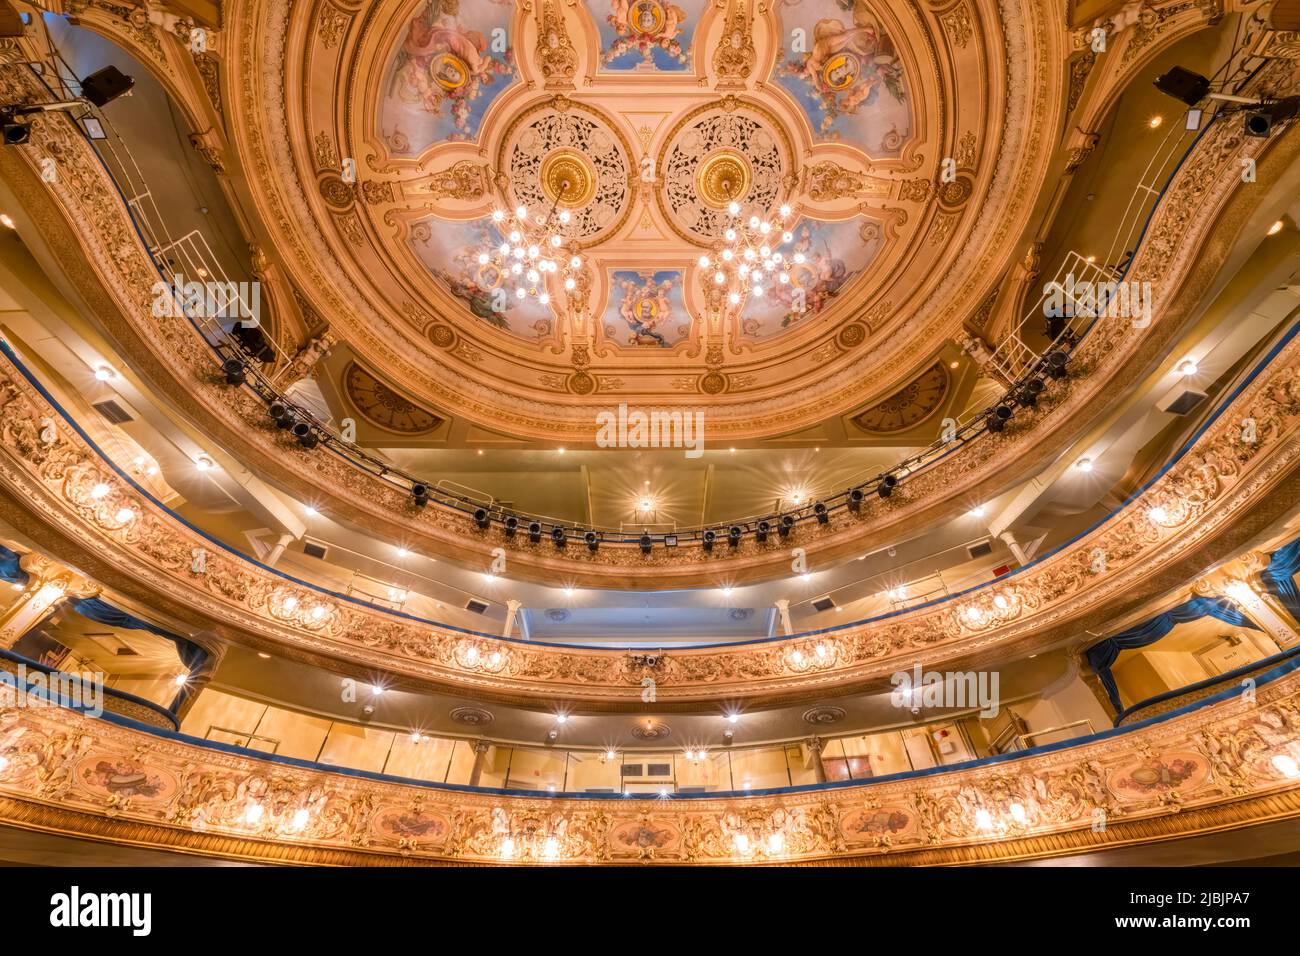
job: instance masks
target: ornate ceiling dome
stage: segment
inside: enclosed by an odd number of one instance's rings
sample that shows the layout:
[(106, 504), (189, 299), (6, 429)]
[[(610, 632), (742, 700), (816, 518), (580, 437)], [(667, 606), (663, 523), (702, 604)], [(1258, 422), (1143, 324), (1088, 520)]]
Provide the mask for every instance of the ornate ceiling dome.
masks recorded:
[[(782, 0), (765, 5), (699, 0), (570, 3), (433, 0), (327, 4), (312, 12), (249, 0), (246, 75), (236, 103), (251, 156), (262, 158), (250, 188), (278, 234), (274, 245), (304, 299), (363, 363), (425, 407), (517, 437), (592, 443), (597, 410), (626, 401), (670, 408), (708, 406), (711, 439), (778, 435), (882, 400), (916, 376), (986, 298), (1044, 179), (1060, 90), (1044, 79), (1065, 56), (1036, 6), (965, 0), (898, 7), (869, 0)], [(738, 222), (770, 218), (788, 205), (783, 280), (764, 290), (722, 281), (710, 261)], [(507, 270), (483, 253), (511, 243), (491, 214), (518, 210), (555, 232), (558, 248), (582, 264), (561, 275), (542, 270), (520, 298)], [(997, 118), (1012, 113), (1033, 119), (1004, 129)], [(285, 71), (257, 69), (255, 62), (286, 64)]]

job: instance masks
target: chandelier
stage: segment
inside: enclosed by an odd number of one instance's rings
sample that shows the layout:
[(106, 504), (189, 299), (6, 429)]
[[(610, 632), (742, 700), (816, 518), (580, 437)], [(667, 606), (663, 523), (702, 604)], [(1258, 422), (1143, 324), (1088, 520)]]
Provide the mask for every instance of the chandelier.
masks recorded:
[(549, 305), (548, 276), (556, 276), (567, 292), (577, 288), (584, 261), (575, 244), (565, 235), (573, 216), (567, 207), (579, 205), (589, 197), (590, 190), (584, 180), (581, 166), (571, 163), (557, 165), (545, 183), (549, 209), (539, 215), (531, 214), (526, 206), (520, 204), (512, 212), (498, 207), (490, 217), (499, 241), (480, 250), (476, 259), (481, 269), (494, 269), (498, 278), (495, 287), (504, 289), (518, 301), (533, 297), (542, 305)]
[(791, 206), (782, 204), (776, 214), (763, 217), (753, 214), (746, 218), (739, 202), (730, 198), (726, 208), (729, 217), (720, 242), (712, 255), (702, 255), (699, 260), (700, 268), (711, 271), (714, 285), (727, 290), (728, 303), (737, 307), (750, 296), (758, 299), (793, 282), (791, 270), (805, 263), (805, 255), (801, 252), (790, 252), (788, 248), (794, 239)]

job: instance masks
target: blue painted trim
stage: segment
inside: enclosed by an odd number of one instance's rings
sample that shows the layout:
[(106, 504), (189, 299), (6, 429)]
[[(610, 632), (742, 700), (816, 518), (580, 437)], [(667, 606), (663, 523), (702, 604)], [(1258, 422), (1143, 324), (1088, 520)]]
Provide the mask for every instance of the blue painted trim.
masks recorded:
[[(992, 581), (974, 585), (962, 591), (872, 617), (788, 636), (780, 635), (746, 641), (685, 645), (690, 650), (731, 649), (814, 637), (885, 620), (961, 598), (987, 588), (999, 586), (1069, 548), (1118, 516), (1157, 482), (1190, 451), (1202, 435), (1217, 421), (1236, 398), (1261, 374), (1300, 331), (1298, 318), (1231, 392), (1219, 400), (1214, 411), (1164, 466), (1143, 485), (1134, 491), (1114, 510), (1074, 536), (1026, 564)], [(263, 563), (236, 550), (170, 509), (108, 457), (18, 356), (10, 343), (0, 336), (0, 351), (63, 419), (118, 477), (157, 508), (222, 551), (265, 572), (309, 591), (415, 623), (491, 640), (526, 646), (579, 650), (635, 650), (636, 646), (608, 645), (600, 646), (532, 641), (486, 633), (439, 622), (402, 611), (389, 609), (300, 579)]]
[[(707, 800), (834, 791), (867, 787), (883, 783), (925, 778), (991, 765), (1008, 763), (1112, 738), (1118, 738), (1235, 697), (1240, 693), (1235, 687), (1158, 716), (1124, 727), (1110, 729), (1088, 736), (946, 766), (902, 772), (878, 777), (755, 790), (676, 794), (666, 798), (650, 795), (617, 795), (488, 788), (435, 782), (344, 767), (260, 752), (161, 729), (106, 710), (99, 719), (169, 740), (219, 752), (302, 769), (337, 774), (377, 782), (413, 786), (435, 791), (505, 796), (620, 802), (635, 800)], [(1258, 676), (1257, 687), (1281, 678), (1300, 667), (1300, 655)]]
[[(175, 714), (161, 705), (130, 693), (116, 690), (105, 686), (101, 688), (104, 694), (145, 707), (156, 712), (170, 723), (178, 732), (180, 724)], [(78, 675), (59, 670), (8, 650), (0, 648), (0, 657), (14, 663), (24, 665), (28, 671), (36, 670), (48, 674), (58, 674), (78, 683), (82, 682)], [(70, 709), (85, 710), (74, 706), (60, 696), (58, 703)], [(160, 729), (137, 721), (131, 721), (138, 726), (154, 730)], [(49, 694), (43, 694), (42, 689), (36, 688), (37, 694), (48, 698)]]
[(1274, 664), (1279, 664), (1300, 654), (1300, 645), (1281, 653), (1274, 655), (1214, 677), (1210, 678), (1148, 698), (1129, 707), (1116, 716), (1115, 725), (1121, 724), (1126, 716), (1157, 703), (1222, 683), (1232, 682), (1259, 668)]

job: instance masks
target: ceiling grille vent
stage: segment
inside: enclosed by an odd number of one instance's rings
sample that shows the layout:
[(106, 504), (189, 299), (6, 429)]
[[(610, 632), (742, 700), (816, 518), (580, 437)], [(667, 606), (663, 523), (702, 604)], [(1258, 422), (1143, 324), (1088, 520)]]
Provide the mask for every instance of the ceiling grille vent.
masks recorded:
[(490, 607), (487, 603), (477, 599), (470, 599), (465, 606), (467, 610), (477, 614), (482, 614)]
[(822, 612), (832, 609), (836, 606), (835, 602), (830, 595), (821, 597), (812, 601), (812, 605), (817, 611)]
[(971, 558), (978, 558), (985, 557), (991, 554), (993, 550), (992, 541), (987, 540), (968, 546), (968, 553)]
[(328, 548), (322, 543), (308, 540), (304, 543), (303, 550), (304, 555), (323, 560), (328, 556)]
[(114, 425), (120, 425), (133, 421), (132, 417), (123, 407), (113, 400), (106, 400), (92, 405), (104, 418)]

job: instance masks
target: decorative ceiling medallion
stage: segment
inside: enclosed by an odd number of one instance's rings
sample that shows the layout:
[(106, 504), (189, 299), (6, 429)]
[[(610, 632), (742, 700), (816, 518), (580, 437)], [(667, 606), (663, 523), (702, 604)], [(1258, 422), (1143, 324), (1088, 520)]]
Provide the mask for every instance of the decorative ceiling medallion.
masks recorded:
[(549, 201), (570, 209), (583, 206), (590, 202), (595, 194), (597, 180), (596, 173), (590, 162), (580, 153), (569, 149), (559, 149), (548, 154), (542, 163), (541, 172), (542, 187)]
[(671, 733), (670, 729), (665, 723), (649, 720), (642, 720), (633, 726), (631, 733), (633, 737), (639, 740), (655, 741), (667, 738)]
[(558, 198), (572, 217), (559, 231), (568, 238), (588, 243), (619, 228), (632, 207), (631, 167), (626, 146), (609, 121), (592, 108), (557, 97), (521, 118), (502, 145), (500, 168), (505, 169), (510, 206), (524, 206), (531, 217), (547, 216)]
[(802, 718), (806, 723), (814, 725), (825, 725), (835, 723), (843, 719), (846, 715), (846, 710), (841, 707), (830, 705), (824, 705), (810, 708), (803, 713)]
[(674, 229), (689, 241), (708, 244), (719, 238), (734, 217), (728, 215), (725, 188), (743, 188), (741, 201), (744, 215), (766, 215), (781, 203), (784, 182), (791, 165), (788, 137), (773, 117), (756, 107), (729, 100), (722, 106), (708, 105), (687, 116), (672, 135), (659, 161), (664, 186), (656, 196)]
[(854, 423), (864, 430), (886, 434), (904, 431), (921, 423), (939, 408), (947, 394), (950, 381), (947, 369), (940, 363), (935, 363), (920, 376), (891, 396), (853, 418)]
[(373, 423), (385, 429), (402, 434), (417, 434), (429, 431), (441, 423), (441, 418), (421, 408), (398, 394), (356, 363), (350, 363), (344, 374), (344, 384), (347, 397), (362, 415)]
[(491, 712), (481, 707), (469, 706), (461, 706), (452, 710), (449, 716), (455, 722), (466, 726), (483, 727), (493, 722), (494, 716)]
[(569, 610), (565, 609), (553, 609), (546, 610), (545, 615), (549, 621), (556, 623), (563, 623), (568, 621), (571, 615)]
[(740, 153), (731, 149), (721, 149), (713, 153), (700, 164), (697, 176), (697, 187), (701, 200), (716, 209), (724, 209), (732, 200), (744, 202), (752, 185), (753, 173), (747, 159)]

